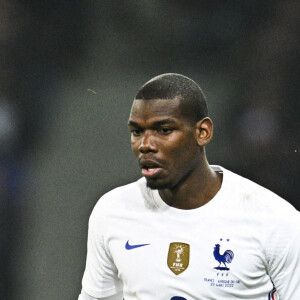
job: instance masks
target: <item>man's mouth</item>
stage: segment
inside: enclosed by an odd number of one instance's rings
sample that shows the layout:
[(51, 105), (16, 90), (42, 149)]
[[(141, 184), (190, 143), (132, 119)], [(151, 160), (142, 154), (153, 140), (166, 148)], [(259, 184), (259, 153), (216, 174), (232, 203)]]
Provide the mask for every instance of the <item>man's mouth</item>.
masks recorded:
[(142, 175), (146, 177), (151, 177), (157, 175), (162, 169), (163, 168), (157, 167), (142, 167)]
[(140, 166), (142, 170), (142, 175), (146, 177), (150, 177), (158, 175), (162, 170), (163, 169), (161, 165), (156, 161), (147, 159), (141, 159), (139, 162)]

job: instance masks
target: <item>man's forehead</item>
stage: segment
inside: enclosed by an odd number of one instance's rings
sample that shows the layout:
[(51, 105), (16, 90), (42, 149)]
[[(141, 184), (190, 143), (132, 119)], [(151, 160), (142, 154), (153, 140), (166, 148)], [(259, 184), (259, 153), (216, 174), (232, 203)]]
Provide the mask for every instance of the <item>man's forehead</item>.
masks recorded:
[(138, 100), (134, 100), (128, 122), (128, 126), (153, 126), (167, 124), (180, 124), (183, 122), (189, 121), (190, 115), (185, 109), (185, 105), (182, 105), (182, 101), (179, 99), (162, 99), (142, 100), (136, 99)]
[(150, 114), (159, 116), (164, 115), (172, 115), (176, 116), (181, 114), (181, 102), (179, 98), (174, 98), (176, 99), (157, 99), (145, 100), (137, 99), (133, 101), (133, 104), (131, 110), (131, 116), (137, 116), (146, 115), (144, 114), (150, 115)]

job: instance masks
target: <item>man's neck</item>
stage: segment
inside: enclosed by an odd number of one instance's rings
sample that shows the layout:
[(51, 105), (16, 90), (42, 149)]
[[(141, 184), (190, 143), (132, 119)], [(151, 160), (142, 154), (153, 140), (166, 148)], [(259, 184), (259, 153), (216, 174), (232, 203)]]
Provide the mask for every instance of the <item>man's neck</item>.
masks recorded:
[(165, 189), (159, 190), (159, 193), (164, 202), (165, 202), (170, 206), (181, 209), (194, 209), (202, 206), (209, 202), (217, 193), (220, 190), (222, 182), (222, 174), (214, 172), (208, 164), (206, 160), (205, 163), (194, 172), (185, 180), (177, 185), (173, 188), (169, 189)]

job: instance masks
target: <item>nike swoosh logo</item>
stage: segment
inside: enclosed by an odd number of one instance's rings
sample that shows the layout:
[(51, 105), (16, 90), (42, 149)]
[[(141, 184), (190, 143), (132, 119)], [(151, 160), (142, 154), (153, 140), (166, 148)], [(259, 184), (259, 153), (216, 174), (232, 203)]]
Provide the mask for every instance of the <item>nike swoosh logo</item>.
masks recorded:
[(126, 250), (130, 250), (141, 247), (146, 246), (151, 244), (144, 244), (130, 245), (129, 242), (128, 240), (125, 246)]

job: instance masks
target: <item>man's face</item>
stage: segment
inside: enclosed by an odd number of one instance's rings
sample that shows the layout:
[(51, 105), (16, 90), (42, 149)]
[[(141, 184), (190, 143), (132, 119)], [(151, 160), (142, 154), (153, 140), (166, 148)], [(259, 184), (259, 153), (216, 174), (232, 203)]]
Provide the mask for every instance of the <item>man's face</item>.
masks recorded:
[(169, 189), (174, 188), (188, 177), (199, 164), (199, 153), (200, 149), (197, 143), (196, 134), (196, 124), (188, 120), (182, 105), (179, 99), (165, 100), (167, 99), (156, 99), (152, 100), (134, 100), (129, 119), (129, 128), (131, 132), (131, 145), (134, 153), (142, 170), (142, 174), (146, 178), (148, 186), (153, 189)]

